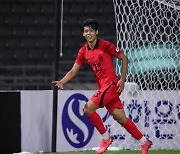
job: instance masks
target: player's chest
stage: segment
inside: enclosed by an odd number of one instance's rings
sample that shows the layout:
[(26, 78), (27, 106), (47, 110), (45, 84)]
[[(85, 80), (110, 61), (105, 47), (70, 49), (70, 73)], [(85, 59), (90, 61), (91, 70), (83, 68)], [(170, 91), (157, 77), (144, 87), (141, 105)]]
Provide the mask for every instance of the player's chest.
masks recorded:
[(85, 55), (85, 59), (87, 60), (90, 65), (98, 63), (103, 63), (109, 56), (107, 53), (102, 50), (92, 49), (94, 50), (88, 50)]

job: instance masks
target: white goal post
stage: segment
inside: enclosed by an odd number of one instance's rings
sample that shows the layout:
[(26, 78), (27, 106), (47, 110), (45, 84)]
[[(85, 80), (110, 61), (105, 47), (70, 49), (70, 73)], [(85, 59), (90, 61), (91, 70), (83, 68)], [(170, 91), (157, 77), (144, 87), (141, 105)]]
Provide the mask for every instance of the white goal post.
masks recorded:
[[(180, 91), (179, 93), (180, 85), (180, 0), (113, 0), (115, 14), (117, 41), (117, 47), (122, 50), (129, 60), (127, 78), (125, 89), (121, 96), (127, 116), (129, 116), (136, 124), (141, 131), (154, 142), (153, 149), (179, 149), (180, 137)], [(117, 123), (114, 122), (110, 127), (111, 133), (120, 133), (125, 135), (115, 135), (116, 139), (112, 146), (134, 149), (139, 149), (138, 142), (133, 139), (130, 135), (126, 134), (126, 132), (123, 128), (118, 129)], [(115, 60), (115, 65), (116, 71), (119, 77), (121, 74), (121, 65), (119, 60)]]

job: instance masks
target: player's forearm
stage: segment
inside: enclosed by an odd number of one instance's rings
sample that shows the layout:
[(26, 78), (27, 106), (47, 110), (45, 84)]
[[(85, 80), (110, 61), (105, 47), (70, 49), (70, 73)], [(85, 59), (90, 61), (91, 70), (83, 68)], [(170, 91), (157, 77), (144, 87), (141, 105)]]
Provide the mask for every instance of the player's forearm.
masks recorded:
[(63, 84), (64, 84), (71, 80), (76, 74), (76, 73), (71, 70), (60, 80)]
[(128, 66), (128, 61), (127, 57), (123, 57), (122, 61), (122, 65), (121, 78), (122, 79), (125, 81), (126, 77), (126, 74)]
[(64, 84), (71, 80), (78, 72), (81, 66), (75, 63), (72, 68), (60, 81)]

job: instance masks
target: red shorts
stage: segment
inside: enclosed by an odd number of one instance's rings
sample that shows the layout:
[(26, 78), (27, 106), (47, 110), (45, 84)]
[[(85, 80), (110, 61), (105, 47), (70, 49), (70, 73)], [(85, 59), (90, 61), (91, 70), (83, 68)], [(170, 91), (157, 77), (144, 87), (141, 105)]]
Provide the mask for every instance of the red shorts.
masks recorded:
[(112, 114), (115, 108), (123, 109), (123, 106), (119, 97), (120, 95), (119, 91), (118, 93), (117, 90), (118, 88), (115, 83), (112, 83), (99, 90), (92, 96), (90, 100), (95, 103), (95, 104), (101, 108), (105, 106), (110, 114)]

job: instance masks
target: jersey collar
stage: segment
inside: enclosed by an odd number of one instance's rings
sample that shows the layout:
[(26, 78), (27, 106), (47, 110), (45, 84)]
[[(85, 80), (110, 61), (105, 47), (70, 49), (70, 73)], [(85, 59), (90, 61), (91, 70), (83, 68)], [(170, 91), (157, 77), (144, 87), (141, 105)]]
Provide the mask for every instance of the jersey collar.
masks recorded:
[[(98, 47), (99, 41), (98, 37), (95, 45), (93, 49), (99, 48)], [(91, 49), (87, 43), (88, 49), (88, 50), (92, 50)]]

